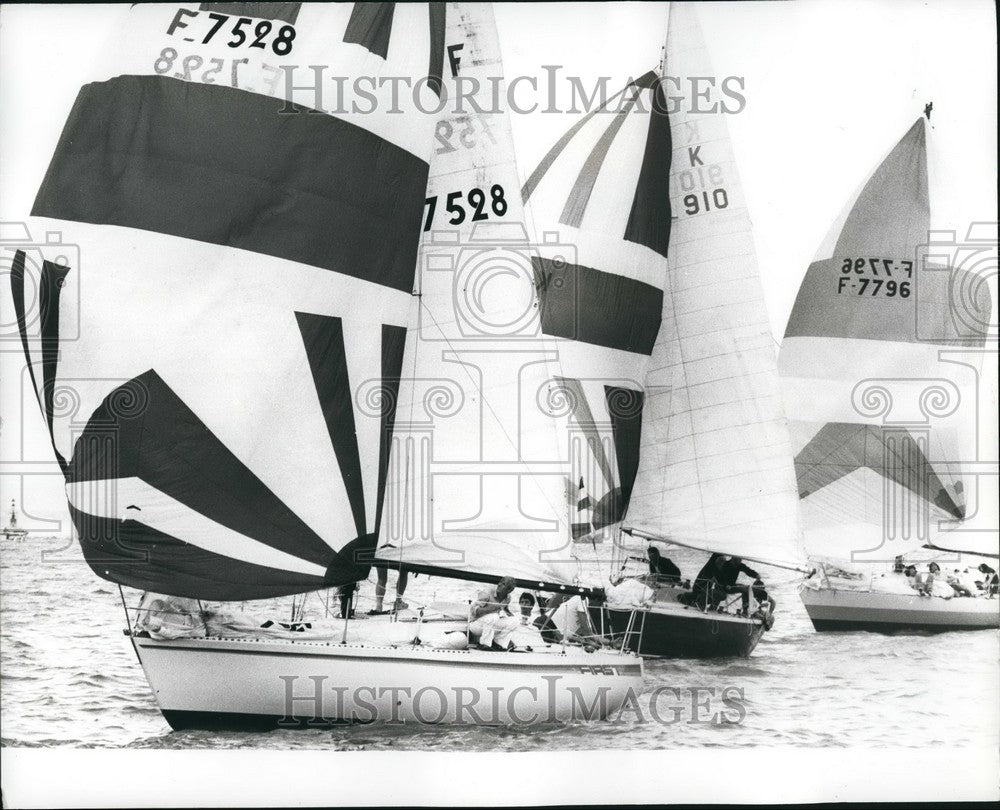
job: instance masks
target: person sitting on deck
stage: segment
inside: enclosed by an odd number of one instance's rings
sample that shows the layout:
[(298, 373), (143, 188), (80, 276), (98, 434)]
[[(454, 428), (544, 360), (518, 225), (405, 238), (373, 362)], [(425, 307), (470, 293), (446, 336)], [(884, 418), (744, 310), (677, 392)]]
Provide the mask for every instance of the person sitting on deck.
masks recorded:
[(510, 598), (516, 584), (511, 577), (503, 577), (494, 588), (488, 588), (480, 591), (470, 610), (470, 619), (469, 630), (470, 638), (477, 638), (480, 649), (506, 649), (510, 633), (520, 625), (520, 621), (511, 615), (509, 608)]
[[(557, 644), (561, 643), (581, 645), (588, 650), (596, 649), (600, 644), (595, 642), (587, 609), (580, 597), (573, 597), (566, 594), (557, 593), (547, 599), (545, 607), (540, 616), (535, 619), (534, 624), (538, 629), (544, 641), (549, 644)], [(558, 608), (564, 609), (563, 622), (565, 633), (560, 632), (554, 620)]]
[[(935, 578), (935, 573), (932, 568), (925, 572), (917, 572), (913, 582), (913, 586), (917, 591), (920, 596), (931, 597)], [(931, 565), (934, 566), (933, 562)]]
[(650, 546), (647, 553), (649, 565), (650, 574), (654, 576), (657, 582), (673, 584), (680, 584), (681, 580), (681, 571), (670, 559), (662, 556), (658, 548), (654, 546)]
[(534, 595), (528, 591), (523, 591), (519, 597), (520, 619), (522, 625), (527, 625), (536, 603)]
[(978, 571), (983, 574), (982, 583), (982, 588), (985, 595), (989, 598), (998, 594), (999, 585), (997, 572), (987, 564), (983, 563), (978, 566)]
[(946, 575), (946, 580), (958, 596), (963, 597), (974, 597), (975, 593), (963, 576), (961, 570), (956, 568), (950, 573)]

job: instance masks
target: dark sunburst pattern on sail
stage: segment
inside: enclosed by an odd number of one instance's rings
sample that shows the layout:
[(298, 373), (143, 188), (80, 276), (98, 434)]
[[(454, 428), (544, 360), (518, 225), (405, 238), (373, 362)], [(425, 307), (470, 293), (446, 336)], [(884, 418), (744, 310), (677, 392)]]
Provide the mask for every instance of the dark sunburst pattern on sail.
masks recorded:
[(293, 104), (284, 115), (274, 98), (219, 85), (187, 82), (165, 76), (123, 76), (82, 87), (34, 204), (33, 215), (140, 229), (252, 251), (330, 270), (409, 293), (412, 289), (428, 163), (361, 126)]
[(612, 423), (620, 488), (620, 501), (616, 520), (623, 515), (628, 506), (638, 469), (644, 398), (644, 392), (623, 387), (605, 386), (605, 393), (608, 410)]
[(344, 42), (359, 44), (383, 59), (387, 57), (392, 25), (395, 3), (389, 2), (355, 2), (344, 36)]
[[(42, 386), (38, 385), (38, 377), (29, 349), (25, 297), (25, 251), (17, 250), (11, 268), (11, 288), (20, 339), (31, 382), (51, 435), (53, 428), (53, 399), (58, 358), (59, 328), (59, 302), (62, 285), (71, 268), (43, 260), (41, 275), (39, 308), (42, 361)], [(53, 441), (53, 449), (60, 467), (65, 475), (67, 464)]]
[(230, 601), (275, 597), (328, 587), (352, 580), (332, 572), (332, 576), (314, 576), (257, 565), (210, 551), (144, 524), (141, 517), (125, 520), (89, 514), (69, 505), (69, 509), (86, 561), (101, 578), (139, 589), (158, 592), (169, 589), (170, 595), (211, 600)]
[[(326, 568), (331, 562), (331, 548), (304, 523), (217, 437), (154, 370), (149, 370), (111, 392), (92, 416), (76, 445), (69, 469), (68, 484), (106, 480), (110, 470), (116, 479), (136, 478), (184, 506), (237, 533)], [(90, 442), (89, 438), (106, 436), (111, 431), (112, 442)], [(150, 513), (139, 504), (145, 518)]]
[(358, 536), (365, 534), (366, 526), (364, 492), (354, 416), (351, 383), (349, 377), (341, 318), (297, 312), (296, 316), (331, 441), (334, 448), (350, 504)]
[(618, 274), (534, 255), (532, 259), (540, 301), (543, 330), (545, 334), (645, 355), (651, 355), (661, 323), (663, 291), (649, 284)]
[(201, 11), (214, 12), (239, 17), (250, 17), (269, 20), (278, 20), (295, 25), (303, 3), (299, 2), (286, 3), (282, 2), (219, 2), (217, 3), (202, 3), (198, 6)]
[(624, 236), (626, 240), (647, 246), (662, 256), (667, 257), (671, 229), (672, 215), (669, 184), (671, 161), (663, 158), (672, 154), (672, 138), (664, 91), (661, 82), (654, 82), (649, 123), (643, 160)]
[(382, 353), (382, 378), (380, 410), (379, 467), (375, 524), (374, 531), (378, 532), (381, 525), (381, 519), (397, 407), (407, 329), (383, 324), (381, 337)]
[[(286, 67), (335, 64), (341, 75), (374, 77), (377, 97), (384, 77), (401, 77), (414, 86), (443, 67), (443, 6), (422, 4), (193, 3), (188, 7), (135, 3), (124, 17), (120, 40), (129, 44), (102, 59), (100, 79), (81, 86), (36, 197), (30, 231), (60, 235), (31, 249), (47, 261), (79, 249), (86, 261), (72, 268), (73, 296), (59, 292), (60, 269), (40, 261), (11, 275), (24, 347), (46, 425), (65, 466), (68, 497), (88, 560), (99, 574), (122, 584), (196, 598), (255, 599), (355, 581), (368, 573), (363, 552), (375, 547), (377, 500), (381, 500), (414, 281), (435, 119), (407, 95), (398, 99), (405, 115), (389, 115), (381, 104), (369, 114), (345, 117), (327, 109), (318, 86), (279, 78)], [(368, 413), (351, 385), (380, 385), (388, 391), (385, 409)], [(28, 284), (42, 292), (26, 306)]]

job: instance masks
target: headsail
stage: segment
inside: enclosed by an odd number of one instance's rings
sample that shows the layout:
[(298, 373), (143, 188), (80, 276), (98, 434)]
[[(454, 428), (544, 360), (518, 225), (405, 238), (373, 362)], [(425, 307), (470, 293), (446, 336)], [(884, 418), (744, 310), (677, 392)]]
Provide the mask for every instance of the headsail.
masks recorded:
[[(775, 350), (757, 268), (751, 226), (723, 111), (718, 105), (709, 113), (697, 112), (696, 99), (684, 99), (682, 109), (670, 113), (673, 148), (670, 193), (673, 220), (663, 321), (647, 377), (639, 469), (625, 524), (686, 545), (799, 567), (802, 561), (797, 498), (787, 429), (779, 397)], [(693, 87), (689, 77), (713, 76), (694, 4), (672, 3), (668, 25), (665, 74), (681, 88)]]
[(927, 148), (929, 123), (919, 117), (850, 201), (805, 275), (787, 326), (780, 360), (796, 455), (796, 469), (808, 550), (812, 555), (851, 559), (885, 560), (923, 545), (996, 553), (995, 527), (986, 537), (971, 537), (962, 524), (982, 505), (985, 515), (985, 480), (963, 474), (962, 466), (977, 459), (979, 373), (990, 322), (991, 306), (987, 280), (976, 273), (968, 250), (996, 246), (996, 233), (970, 234), (965, 256), (953, 233), (935, 233)]
[[(671, 220), (669, 189), (671, 133), (657, 52), (650, 54), (646, 73), (623, 82), (564, 132), (531, 172), (521, 192), (541, 243), (533, 262), (540, 296), (542, 330), (558, 345), (562, 371), (558, 393), (561, 416), (566, 419), (572, 460), (567, 492), (576, 512), (580, 485), (587, 491), (587, 514), (575, 519), (575, 539), (592, 541), (613, 533), (628, 506), (639, 462), (640, 435), (644, 402), (643, 382), (660, 326)], [(650, 16), (662, 25), (658, 6)]]
[[(176, 595), (212, 599), (254, 599), (353, 581), (368, 570), (354, 552), (375, 547), (392, 411), (366, 411), (353, 394), (363, 379), (398, 380), (407, 325), (433, 124), (406, 92), (393, 97), (381, 77), (407, 77), (429, 110), (436, 105), (443, 54), (443, 10), (435, 4), (202, 3), (134, 6), (105, 63), (80, 91), (35, 202), (31, 224), (52, 243), (15, 252), (11, 285), (28, 368), (66, 480), (71, 512), (86, 558), (98, 574), (119, 583)], [(368, 77), (378, 103), (355, 107), (350, 98), (330, 98), (337, 77)]]
[(507, 109), (486, 113), (505, 98), (497, 33), (490, 4), (449, 3), (445, 89), (451, 98), (463, 81), (467, 92), (478, 81), (470, 103), (462, 109), (453, 104), (440, 117), (429, 178), (414, 327), (407, 342), (378, 559), (444, 575), (489, 580), (509, 575), (525, 583), (573, 583), (578, 572), (569, 550), (568, 509), (558, 427), (551, 405), (558, 370), (556, 346), (542, 332), (531, 258), (536, 249), (524, 217)]

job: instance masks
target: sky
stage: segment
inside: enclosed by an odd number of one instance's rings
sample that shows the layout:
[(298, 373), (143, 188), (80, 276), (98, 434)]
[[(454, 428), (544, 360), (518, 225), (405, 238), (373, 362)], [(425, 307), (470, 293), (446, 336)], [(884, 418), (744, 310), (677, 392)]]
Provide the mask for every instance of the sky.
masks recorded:
[[(806, 0), (786, 3), (706, 3), (698, 10), (716, 76), (743, 76), (746, 108), (728, 120), (754, 230), (758, 260), (774, 334), (780, 339), (800, 281), (835, 217), (855, 190), (931, 100), (935, 103), (932, 122), (943, 216), (934, 226), (965, 232), (970, 221), (997, 221), (997, 145), (996, 25), (994, 5), (987, 1)], [(4, 5), (0, 17), (0, 222), (17, 222), (28, 212), (89, 58), (97, 54), (129, 6), (89, 5), (56, 6)], [(506, 74), (545, 77), (542, 65), (561, 65), (565, 76), (626, 78), (641, 75), (659, 62), (666, 16), (665, 4), (500, 4), (495, 9)], [(39, 461), (0, 474), (0, 505), (16, 496), (29, 517), (26, 525), (42, 528), (45, 518), (65, 519), (65, 505), (60, 478), (52, 474), (51, 453), (37, 408), (20, 414), (21, 349), (9, 340), (0, 343), (0, 459)], [(568, 115), (514, 115), (512, 124), (522, 177), (570, 125)], [(3, 289), (0, 307), (5, 335), (12, 317), (6, 268), (1, 268)]]

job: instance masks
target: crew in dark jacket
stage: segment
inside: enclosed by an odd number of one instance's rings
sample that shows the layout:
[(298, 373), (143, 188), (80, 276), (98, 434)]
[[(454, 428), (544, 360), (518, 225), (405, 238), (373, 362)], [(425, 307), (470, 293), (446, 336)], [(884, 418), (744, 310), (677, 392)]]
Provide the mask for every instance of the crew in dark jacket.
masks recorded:
[(702, 608), (713, 607), (718, 604), (719, 599), (715, 599), (715, 593), (717, 589), (717, 576), (725, 559), (725, 555), (713, 553), (694, 579), (693, 592), (696, 604)]
[(668, 583), (680, 583), (681, 579), (681, 571), (669, 558), (663, 557), (655, 546), (650, 546), (648, 550), (648, 557), (650, 574), (654, 575), (658, 581)]
[(727, 594), (738, 593), (742, 594), (742, 606), (744, 614), (748, 612), (749, 604), (749, 586), (736, 583), (741, 572), (756, 579), (760, 578), (757, 572), (742, 563), (742, 559), (721, 554), (713, 554), (697, 576), (695, 581), (694, 590), (699, 602), (702, 606), (715, 609)]
[(723, 594), (729, 594), (740, 593), (742, 597), (742, 611), (745, 616), (749, 610), (750, 585), (737, 583), (740, 573), (744, 573), (756, 580), (760, 579), (759, 574), (755, 571), (742, 563), (741, 557), (731, 557), (723, 563), (716, 578), (719, 585), (723, 590)]

